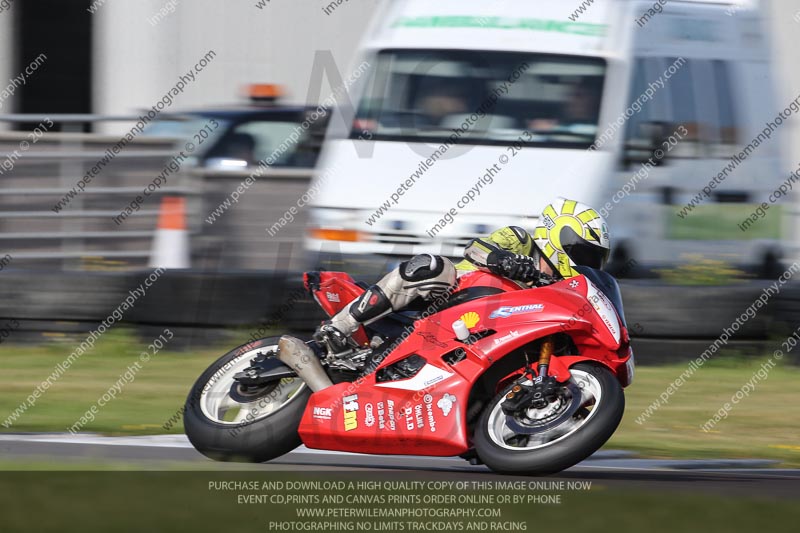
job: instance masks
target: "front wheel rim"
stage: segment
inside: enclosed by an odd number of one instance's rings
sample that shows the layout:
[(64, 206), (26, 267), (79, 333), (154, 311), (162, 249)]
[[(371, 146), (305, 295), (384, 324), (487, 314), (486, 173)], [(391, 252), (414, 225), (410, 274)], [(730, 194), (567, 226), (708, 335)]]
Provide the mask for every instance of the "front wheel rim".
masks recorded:
[(298, 377), (283, 378), (278, 382), (253, 393), (243, 392), (238, 384), (233, 378), (236, 374), (251, 366), (251, 359), (260, 353), (277, 350), (277, 344), (260, 347), (246, 352), (227, 362), (211, 376), (204, 386), (199, 399), (200, 410), (206, 418), (217, 424), (233, 426), (246, 424), (261, 420), (279, 411), (304, 391), (306, 384)]
[[(596, 414), (603, 404), (602, 386), (598, 378), (592, 373), (578, 369), (571, 369), (572, 381), (580, 391), (580, 397), (573, 397), (571, 401), (580, 403), (574, 415), (555, 427), (534, 434), (522, 434), (514, 432), (508, 425), (507, 416), (502, 410), (502, 405), (505, 400), (505, 394), (494, 406), (488, 417), (487, 428), (489, 436), (494, 444), (505, 449), (517, 451), (526, 451), (544, 448), (550, 446), (571, 436), (590, 421)], [(541, 411), (547, 411), (548, 407)]]

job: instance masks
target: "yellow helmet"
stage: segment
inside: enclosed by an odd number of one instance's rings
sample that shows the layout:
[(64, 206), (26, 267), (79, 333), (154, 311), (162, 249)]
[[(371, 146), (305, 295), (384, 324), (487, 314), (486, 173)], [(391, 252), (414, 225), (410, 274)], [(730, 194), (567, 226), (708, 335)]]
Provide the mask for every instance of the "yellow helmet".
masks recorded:
[(597, 211), (585, 204), (572, 200), (560, 198), (544, 208), (538, 224), (533, 233), (534, 242), (552, 268), (566, 278), (579, 275), (573, 267), (579, 265), (602, 269), (608, 257), (610, 249), (610, 242), (607, 223)]

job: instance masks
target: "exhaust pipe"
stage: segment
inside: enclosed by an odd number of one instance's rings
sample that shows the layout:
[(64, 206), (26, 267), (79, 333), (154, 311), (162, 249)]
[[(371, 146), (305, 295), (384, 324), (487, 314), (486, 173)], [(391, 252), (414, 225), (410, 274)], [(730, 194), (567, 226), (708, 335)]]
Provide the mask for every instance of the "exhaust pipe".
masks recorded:
[(278, 345), (278, 359), (295, 371), (298, 375), (308, 386), (314, 392), (324, 389), (333, 385), (317, 357), (309, 347), (299, 339), (284, 334), (280, 339)]

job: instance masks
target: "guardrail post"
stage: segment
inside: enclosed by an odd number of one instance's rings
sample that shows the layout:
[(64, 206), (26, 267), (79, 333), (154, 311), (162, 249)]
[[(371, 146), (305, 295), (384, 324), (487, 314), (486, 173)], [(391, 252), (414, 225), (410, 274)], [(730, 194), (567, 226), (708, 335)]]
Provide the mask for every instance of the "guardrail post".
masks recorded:
[[(68, 158), (63, 158), (59, 164), (60, 186), (65, 192), (70, 190), (85, 172), (83, 160)], [(76, 257), (70, 258), (71, 253), (84, 251), (84, 239), (76, 238), (63, 238), (61, 242), (61, 249), (64, 254), (62, 265), (63, 270), (80, 270), (82, 260)], [(61, 229), (64, 234), (76, 234), (82, 231), (84, 227), (83, 217), (61, 217)], [(74, 140), (64, 136), (60, 143), (60, 149), (66, 153), (72, 151), (80, 151), (83, 147), (82, 137), (76, 136)], [(83, 124), (75, 122), (62, 122), (61, 133), (81, 133)], [(79, 195), (71, 201), (69, 208), (83, 210), (83, 197)]]

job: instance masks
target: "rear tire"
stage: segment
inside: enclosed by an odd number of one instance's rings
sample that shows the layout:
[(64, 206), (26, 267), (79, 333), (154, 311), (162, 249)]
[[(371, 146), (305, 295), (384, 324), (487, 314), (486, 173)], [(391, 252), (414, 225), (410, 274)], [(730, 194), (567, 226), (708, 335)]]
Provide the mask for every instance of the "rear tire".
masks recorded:
[[(600, 391), (591, 411), (583, 408), (584, 418), (571, 418), (552, 429), (555, 431), (569, 423), (576, 425), (577, 429), (572, 429), (552, 441), (522, 446), (518, 449), (500, 437), (504, 434), (496, 429), (503, 426), (503, 415), (500, 405), (513, 384), (501, 391), (483, 411), (474, 434), (475, 449), (481, 460), (495, 472), (540, 475), (556, 473), (572, 466), (587, 458), (605, 444), (618, 427), (624, 411), (624, 394), (618, 381), (606, 367), (587, 363), (579, 363), (572, 367), (580, 377), (579, 384), (591, 382), (591, 387)], [(512, 433), (505, 433), (506, 437), (516, 438)], [(501, 445), (497, 441), (504, 441), (505, 447)]]
[[(259, 352), (276, 346), (280, 337), (269, 337), (235, 348), (214, 362), (196, 381), (187, 398), (184, 415), (184, 426), (186, 434), (193, 446), (201, 453), (210, 458), (221, 461), (264, 462), (286, 454), (302, 443), (297, 431), (311, 391), (299, 378), (286, 378), (264, 389), (262, 393), (242, 398), (232, 377)], [(219, 418), (219, 413), (224, 411), (218, 405), (230, 405), (232, 409), (237, 409), (237, 405), (246, 406), (235, 411), (237, 417), (244, 410), (246, 418), (236, 423)], [(220, 401), (218, 400), (230, 383), (230, 393)], [(289, 395), (288, 399), (281, 398), (280, 394)]]

